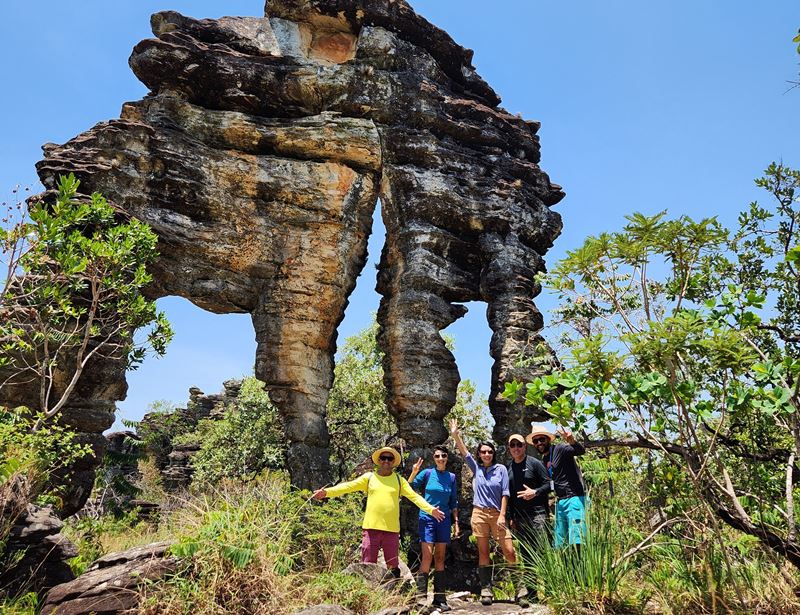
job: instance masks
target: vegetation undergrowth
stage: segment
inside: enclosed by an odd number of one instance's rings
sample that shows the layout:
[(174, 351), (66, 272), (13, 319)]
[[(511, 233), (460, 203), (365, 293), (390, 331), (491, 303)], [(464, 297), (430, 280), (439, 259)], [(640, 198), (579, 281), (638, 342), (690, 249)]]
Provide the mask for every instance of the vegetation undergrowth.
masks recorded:
[(620, 523), (619, 515), (609, 506), (594, 505), (589, 508), (590, 513), (587, 522), (587, 531), (579, 550), (572, 546), (558, 549), (551, 548), (549, 540), (520, 545), (525, 575), (530, 585), (534, 587), (542, 600), (555, 609), (557, 613), (619, 613), (636, 612), (642, 601), (640, 595), (626, 580), (635, 568), (629, 554), (639, 538), (635, 530)]
[(308, 501), (307, 494), (290, 491), (288, 481), (282, 473), (268, 471), (250, 482), (224, 481), (210, 493), (186, 496), (182, 506), (165, 515), (158, 528), (149, 534), (139, 533), (140, 539), (171, 535), (176, 540), (170, 552), (182, 560), (178, 572), (166, 581), (144, 587), (142, 613), (150, 615), (181, 613), (216, 614), (224, 613), (259, 614), (287, 614), (321, 602), (340, 604), (358, 613), (368, 613), (404, 603), (408, 596), (374, 589), (358, 577), (342, 574), (342, 570), (357, 559), (360, 531), (361, 503), (352, 497), (320, 505)]

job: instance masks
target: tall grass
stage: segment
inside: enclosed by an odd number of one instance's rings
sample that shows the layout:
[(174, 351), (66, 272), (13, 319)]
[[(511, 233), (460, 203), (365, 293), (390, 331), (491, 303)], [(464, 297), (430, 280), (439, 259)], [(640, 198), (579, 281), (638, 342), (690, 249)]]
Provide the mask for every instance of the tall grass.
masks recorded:
[(288, 488), (288, 483), (282, 475), (273, 473), (251, 483), (225, 483), (212, 493), (187, 499), (183, 508), (174, 511), (165, 522), (178, 539), (171, 552), (183, 559), (184, 567), (166, 582), (146, 588), (142, 615), (168, 615), (189, 613), (203, 615), (240, 614), (245, 615), (288, 614), (308, 606), (325, 602), (340, 604), (358, 613), (369, 613), (385, 607), (403, 605), (408, 597), (371, 588), (359, 578), (341, 574), (341, 569), (353, 561), (360, 534), (361, 502), (347, 498), (320, 506)]
[(641, 601), (625, 582), (635, 568), (632, 559), (625, 554), (637, 543), (638, 536), (632, 532), (626, 532), (611, 508), (592, 505), (589, 509), (586, 534), (580, 549), (570, 546), (558, 549), (552, 548), (548, 538), (543, 538), (537, 542), (520, 544), (523, 573), (530, 586), (535, 586), (539, 597), (559, 614), (610, 613), (638, 612)]
[(735, 537), (726, 536), (727, 560), (716, 541), (706, 540), (685, 541), (663, 540), (656, 544), (648, 556), (649, 561), (644, 571), (644, 578), (651, 593), (651, 602), (663, 615), (704, 614), (728, 614), (787, 615), (800, 613), (800, 601), (796, 593), (800, 584), (800, 578), (794, 568), (776, 564), (757, 544), (751, 543), (740, 551), (735, 548)]

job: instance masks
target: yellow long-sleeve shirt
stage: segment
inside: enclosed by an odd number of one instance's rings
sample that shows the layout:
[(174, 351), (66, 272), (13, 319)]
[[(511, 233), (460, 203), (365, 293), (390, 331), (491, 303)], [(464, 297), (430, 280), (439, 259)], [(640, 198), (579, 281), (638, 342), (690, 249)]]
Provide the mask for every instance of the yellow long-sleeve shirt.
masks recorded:
[(399, 499), (401, 494), (429, 515), (433, 510), (433, 506), (411, 488), (407, 480), (393, 472), (387, 476), (381, 476), (375, 472), (368, 472), (351, 481), (347, 481), (326, 489), (327, 497), (331, 498), (358, 491), (368, 493), (366, 509), (362, 525), (362, 529), (374, 529), (399, 533), (400, 529), (399, 518)]

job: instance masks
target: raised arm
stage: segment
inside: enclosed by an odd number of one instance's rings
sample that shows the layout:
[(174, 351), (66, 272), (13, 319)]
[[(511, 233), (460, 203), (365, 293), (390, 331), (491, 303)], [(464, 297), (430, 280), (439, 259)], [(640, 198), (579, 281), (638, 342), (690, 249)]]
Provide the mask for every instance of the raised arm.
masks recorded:
[(412, 466), (412, 471), (408, 478), (408, 482), (413, 485), (413, 483), (419, 472), (422, 467), (424, 461), (421, 456)]
[(559, 428), (556, 433), (558, 433), (569, 446), (571, 447), (573, 455), (578, 456), (585, 454), (585, 449), (583, 445), (578, 442), (571, 431), (564, 428)]
[(460, 434), (459, 428), (456, 419), (450, 419), (450, 432), (456, 444), (457, 448), (463, 457), (466, 457), (468, 453), (467, 449)]

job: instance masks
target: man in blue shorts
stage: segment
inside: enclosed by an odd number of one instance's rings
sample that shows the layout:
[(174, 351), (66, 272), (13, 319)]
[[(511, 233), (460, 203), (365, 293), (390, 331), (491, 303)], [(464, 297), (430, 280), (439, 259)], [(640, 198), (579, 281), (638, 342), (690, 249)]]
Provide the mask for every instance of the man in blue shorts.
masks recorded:
[(557, 430), (565, 442), (553, 445), (556, 436), (539, 425), (533, 424), (531, 433), (526, 438), (528, 443), (534, 446), (541, 456), (542, 461), (548, 472), (552, 485), (557, 497), (555, 523), (554, 547), (559, 547), (566, 544), (575, 545), (577, 549), (582, 542), (586, 532), (586, 512), (587, 502), (585, 485), (580, 468), (574, 457), (584, 454), (585, 450), (570, 431), (563, 429)]

